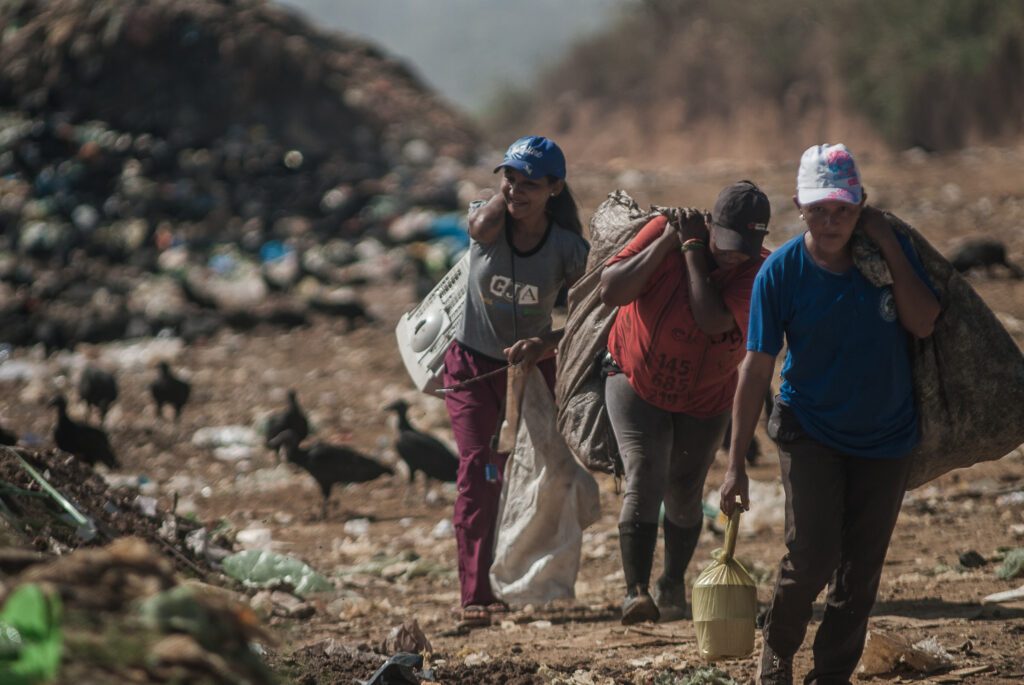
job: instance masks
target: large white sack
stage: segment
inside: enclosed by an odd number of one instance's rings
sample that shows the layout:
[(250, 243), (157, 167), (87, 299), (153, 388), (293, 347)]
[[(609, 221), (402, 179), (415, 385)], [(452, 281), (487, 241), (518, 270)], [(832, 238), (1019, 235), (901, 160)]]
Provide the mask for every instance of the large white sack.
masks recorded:
[(553, 398), (540, 371), (535, 368), (530, 370), (524, 391), (515, 446), (506, 466), (499, 508), (494, 558), (490, 573), (492, 587), (499, 598), (512, 604), (542, 603), (575, 596), (574, 587), (579, 568), (583, 530), (600, 517), (599, 488), (593, 476), (575, 460), (556, 425), (556, 410)]

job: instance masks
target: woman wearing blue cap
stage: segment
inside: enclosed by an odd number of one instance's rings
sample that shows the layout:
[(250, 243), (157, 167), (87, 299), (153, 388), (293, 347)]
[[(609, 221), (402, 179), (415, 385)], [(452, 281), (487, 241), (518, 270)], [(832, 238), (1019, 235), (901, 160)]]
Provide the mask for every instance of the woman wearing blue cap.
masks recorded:
[[(930, 336), (941, 307), (908, 240), (892, 230), (882, 212), (866, 205), (857, 167), (846, 146), (814, 145), (802, 155), (794, 200), (808, 229), (772, 253), (754, 282), (746, 353), (735, 397), (729, 463), (721, 492), (721, 510), (728, 515), (737, 506), (748, 508), (748, 485), (744, 460), (780, 350), (787, 345), (780, 390), (767, 428), (778, 447), (785, 495), (785, 540), (787, 551), (779, 566), (773, 598), (765, 617), (763, 649), (756, 682), (785, 685), (793, 683), (792, 661), (804, 638), (816, 596), (828, 584), (825, 612), (813, 644), (814, 666), (803, 683), (847, 683), (863, 651), (869, 614), (874, 602), (890, 537), (896, 522), (908, 478), (908, 454), (920, 440), (912, 383), (909, 340)], [(892, 286), (875, 287), (854, 266), (851, 238), (858, 227), (878, 246), (892, 276)]]
[(453, 343), (446, 354), (444, 380), (446, 386), (472, 381), (446, 394), (446, 404), (459, 454), (456, 500), (454, 510), (463, 625), (489, 625), (491, 612), (505, 608), (492, 591), (489, 578), (502, 476), (507, 455), (495, 452), (491, 444), (503, 418), (507, 376), (502, 372), (476, 380), (480, 376), (513, 364), (537, 365), (553, 390), (555, 379), (554, 351), (562, 332), (552, 330), (552, 311), (561, 288), (571, 286), (584, 272), (590, 245), (583, 238), (577, 206), (565, 181), (565, 158), (559, 147), (546, 137), (530, 136), (515, 140), (494, 172), (501, 172), (499, 192), (485, 202), (473, 202), (469, 214), (470, 256), (466, 305)]

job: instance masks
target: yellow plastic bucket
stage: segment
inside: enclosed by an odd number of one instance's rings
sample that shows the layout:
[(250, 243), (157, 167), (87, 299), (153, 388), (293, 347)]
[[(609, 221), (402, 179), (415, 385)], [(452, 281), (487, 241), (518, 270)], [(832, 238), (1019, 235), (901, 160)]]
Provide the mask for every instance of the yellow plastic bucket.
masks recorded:
[(692, 607), (694, 624), (700, 654), (707, 661), (748, 656), (753, 652), (757, 605), (756, 584), (740, 563), (733, 558), (736, 541), (739, 518), (738, 505), (727, 521), (724, 548), (714, 552), (714, 561), (696, 579), (692, 593)]

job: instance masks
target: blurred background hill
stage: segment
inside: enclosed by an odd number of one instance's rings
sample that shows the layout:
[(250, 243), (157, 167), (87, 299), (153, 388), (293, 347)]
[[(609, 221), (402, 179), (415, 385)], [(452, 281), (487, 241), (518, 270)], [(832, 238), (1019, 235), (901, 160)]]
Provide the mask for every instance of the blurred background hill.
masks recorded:
[(323, 27), (361, 36), (372, 41), (406, 62), (433, 88), (455, 105), (472, 115), (481, 114), (498, 88), (510, 87), (527, 89), (540, 71), (560, 59), (573, 41), (603, 29), (619, 10), (623, 0), (519, 0), (509, 3), (482, 2), (476, 0), (345, 0), (276, 0), (279, 4), (298, 10)]
[[(414, 0), (333, 3), (322, 0), (286, 0), (320, 22), (346, 30), (374, 34), (390, 50), (415, 57), (426, 78), (474, 114), (495, 142), (513, 138), (525, 131), (542, 131), (562, 141), (574, 161), (602, 163), (625, 158), (662, 166), (711, 157), (793, 159), (807, 144), (842, 139), (862, 153), (917, 148), (945, 152), (971, 145), (1016, 143), (1024, 131), (1024, 4), (990, 0), (927, 0), (842, 2), (834, 0), (784, 0), (755, 4), (740, 0), (618, 0), (614, 2), (565, 2), (554, 0), (499, 4), (441, 0), (426, 7)], [(447, 77), (468, 86), (467, 65), (475, 75), (473, 96), (445, 83)], [(510, 67), (533, 69), (530, 77), (509, 74)], [(538, 48), (526, 39), (539, 40), (547, 47)]]

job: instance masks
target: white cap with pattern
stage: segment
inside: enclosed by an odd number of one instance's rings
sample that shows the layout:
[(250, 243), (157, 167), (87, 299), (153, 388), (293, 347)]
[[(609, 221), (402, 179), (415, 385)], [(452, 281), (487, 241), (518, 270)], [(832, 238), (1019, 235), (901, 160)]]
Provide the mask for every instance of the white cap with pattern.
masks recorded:
[(834, 200), (860, 205), (863, 195), (859, 172), (851, 154), (844, 144), (823, 144), (810, 147), (802, 155), (797, 178), (797, 200), (802, 206), (828, 200)]

